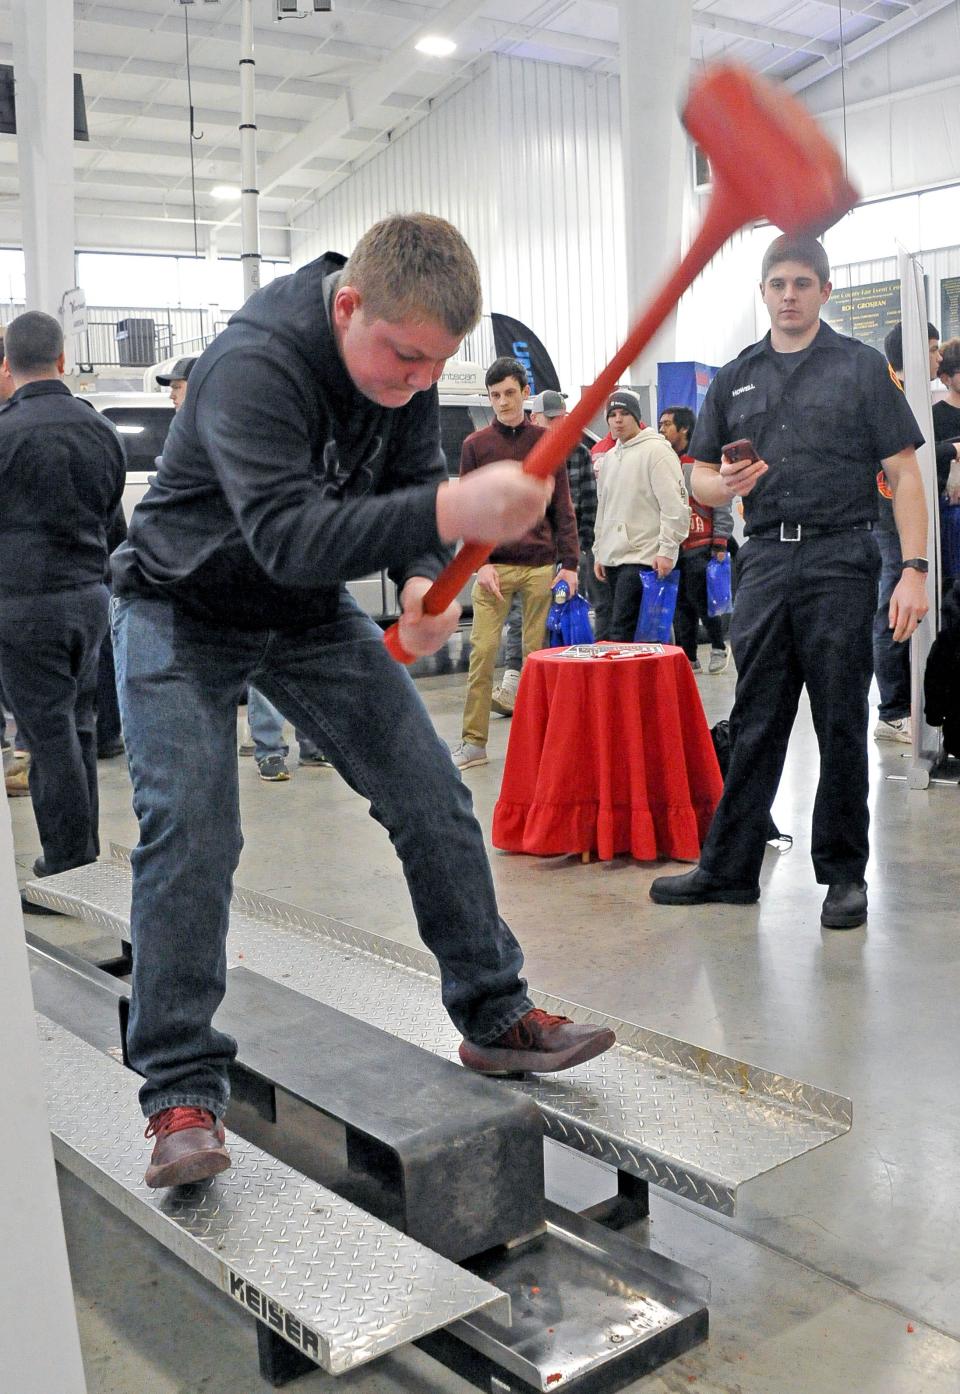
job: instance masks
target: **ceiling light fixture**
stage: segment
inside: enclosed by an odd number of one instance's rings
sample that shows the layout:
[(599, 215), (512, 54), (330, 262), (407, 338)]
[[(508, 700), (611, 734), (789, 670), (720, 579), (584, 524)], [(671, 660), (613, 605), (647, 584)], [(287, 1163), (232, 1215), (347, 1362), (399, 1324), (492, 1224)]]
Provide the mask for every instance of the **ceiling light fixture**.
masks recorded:
[(448, 57), (456, 50), (457, 44), (452, 40), (446, 37), (438, 35), (426, 35), (415, 44), (416, 50), (429, 56), (440, 57)]
[(237, 200), (241, 197), (241, 191), (238, 186), (222, 184), (216, 185), (210, 190), (211, 196), (215, 199), (222, 201)]

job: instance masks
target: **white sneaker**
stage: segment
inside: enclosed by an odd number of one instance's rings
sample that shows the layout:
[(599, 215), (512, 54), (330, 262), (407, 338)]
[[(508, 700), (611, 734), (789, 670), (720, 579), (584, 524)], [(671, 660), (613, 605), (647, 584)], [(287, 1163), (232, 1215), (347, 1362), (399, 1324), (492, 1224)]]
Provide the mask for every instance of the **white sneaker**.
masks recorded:
[(517, 670), (505, 669), (500, 685), (500, 691), (504, 694), (511, 694), (515, 696), (518, 690), (521, 673)]
[(498, 686), (493, 691), (491, 695), (491, 710), (503, 716), (512, 716), (515, 705), (516, 692), (506, 690)]
[(889, 721), (879, 719), (873, 733), (874, 739), (883, 740), (907, 744), (912, 744), (912, 733), (910, 717)]
[(724, 648), (711, 648), (708, 669), (708, 673), (712, 675), (719, 675), (725, 672), (728, 666), (730, 655), (728, 646), (724, 645)]
[(456, 767), (461, 770), (471, 767), (485, 765), (488, 761), (486, 748), (466, 741), (462, 741), (451, 750), (451, 757)]

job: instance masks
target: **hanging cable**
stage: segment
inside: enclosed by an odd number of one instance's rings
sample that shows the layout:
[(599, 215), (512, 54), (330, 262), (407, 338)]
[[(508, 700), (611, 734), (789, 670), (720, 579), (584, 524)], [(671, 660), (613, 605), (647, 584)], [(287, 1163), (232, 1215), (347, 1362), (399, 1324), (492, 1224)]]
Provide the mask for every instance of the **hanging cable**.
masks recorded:
[(847, 121), (847, 111), (845, 85), (845, 52), (843, 30), (843, 13), (842, 0), (838, 0), (839, 36), (841, 91), (844, 168), (845, 177), (849, 177), (848, 160)]
[(192, 86), (188, 8), (184, 6), (186, 68), (188, 92), (189, 124), (188, 149), (189, 147), (193, 226), (195, 256), (199, 258), (199, 248), (194, 147), (194, 142), (203, 139), (203, 132), (197, 133), (195, 126), (195, 113), (192, 98)]

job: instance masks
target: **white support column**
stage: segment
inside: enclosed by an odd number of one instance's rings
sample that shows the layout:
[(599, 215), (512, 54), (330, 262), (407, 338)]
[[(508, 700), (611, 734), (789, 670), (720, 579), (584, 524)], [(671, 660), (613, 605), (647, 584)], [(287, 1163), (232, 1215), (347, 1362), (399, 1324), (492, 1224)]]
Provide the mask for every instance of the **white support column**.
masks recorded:
[(257, 187), (257, 154), (255, 110), (255, 68), (252, 0), (241, 0), (241, 53), (239, 62), (241, 82), (241, 121), (239, 126), (241, 150), (241, 254), (244, 302), (260, 285), (260, 245), (258, 216), (259, 194)]
[(924, 717), (924, 677), (928, 655), (939, 630), (938, 598), (941, 588), (941, 563), (938, 495), (931, 397), (930, 393), (927, 318), (923, 268), (917, 258), (901, 247), (897, 253), (901, 284), (901, 321), (903, 328), (902, 345), (905, 393), (926, 443), (917, 450), (927, 509), (927, 539), (924, 555), (929, 559), (928, 598), (930, 609), (910, 640), (911, 672), (912, 759), (907, 778), (909, 788), (927, 788), (940, 756), (941, 731), (926, 724)]
[[(692, 0), (619, 0), (620, 88), (626, 231), (627, 287), (630, 320), (643, 308), (680, 255), (684, 192), (688, 181), (687, 142), (679, 117), (689, 80)], [(675, 358), (676, 318), (673, 314), (634, 368), (630, 378), (636, 385), (656, 384), (656, 361)]]
[(0, 792), (0, 1051), (3, 1061), (5, 1135), (0, 1151), (0, 1234), (4, 1237), (0, 1266), (0, 1387), (18, 1394), (83, 1394), (86, 1389), (49, 1131), (16, 874), (10, 815), (6, 794)]
[(203, 308), (204, 312), (204, 332), (209, 342), (217, 332), (217, 323), (220, 318), (219, 292), (215, 288), (218, 284), (217, 272), (219, 247), (217, 229), (211, 229), (208, 234), (205, 251), (205, 259), (208, 278)]
[(73, 78), (74, 66), (74, 17), (72, 0), (12, 0), (12, 25), (23, 246), (26, 266), (26, 306), (59, 316), (63, 294), (76, 285), (73, 144), (74, 120)]

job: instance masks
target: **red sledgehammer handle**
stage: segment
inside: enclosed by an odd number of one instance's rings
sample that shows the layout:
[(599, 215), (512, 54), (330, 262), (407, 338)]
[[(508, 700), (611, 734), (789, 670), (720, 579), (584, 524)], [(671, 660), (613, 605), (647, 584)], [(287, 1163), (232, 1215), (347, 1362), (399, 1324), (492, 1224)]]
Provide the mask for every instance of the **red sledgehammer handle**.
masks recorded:
[[(709, 155), (715, 181), (704, 221), (693, 245), (630, 333), (625, 343), (571, 412), (539, 440), (522, 465), (523, 471), (545, 479), (560, 468), (626, 369), (636, 360), (705, 265), (738, 229), (763, 216), (786, 233), (823, 230), (857, 202), (857, 193), (848, 180), (839, 155), (801, 104), (788, 93), (747, 70), (734, 65), (718, 65), (707, 70), (692, 87), (682, 118), (689, 132)], [(442, 613), (493, 549), (491, 543), (467, 543), (424, 595), (423, 606), (427, 614)], [(401, 644), (396, 623), (384, 636), (389, 652), (402, 663), (414, 661)]]
[[(652, 339), (682, 295), (720, 246), (753, 214), (745, 215), (741, 203), (719, 198), (716, 186), (711, 208), (694, 244), (609, 364), (584, 393), (572, 411), (542, 436), (522, 464), (523, 472), (546, 479), (563, 466), (588, 425), (625, 372)], [(443, 571), (423, 597), (424, 612), (433, 615), (442, 613), (455, 599), (472, 574), (485, 562), (495, 544), (466, 543)], [(398, 622), (385, 631), (385, 644), (393, 657), (403, 663), (413, 662), (415, 656), (408, 654), (400, 642)]]

